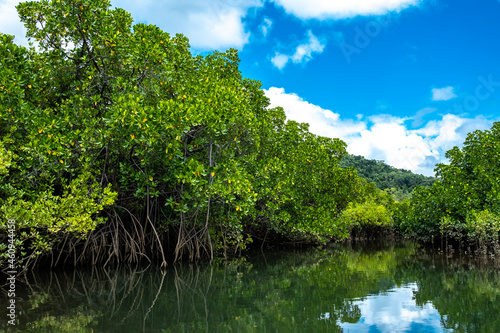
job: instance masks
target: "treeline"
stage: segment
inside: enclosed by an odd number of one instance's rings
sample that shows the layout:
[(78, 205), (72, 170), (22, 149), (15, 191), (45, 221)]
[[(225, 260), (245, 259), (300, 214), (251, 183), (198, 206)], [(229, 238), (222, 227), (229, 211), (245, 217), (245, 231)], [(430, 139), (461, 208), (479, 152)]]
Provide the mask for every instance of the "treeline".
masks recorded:
[[(206, 56), (192, 56), (187, 38), (181, 35), (171, 36), (152, 25), (132, 24), (132, 17), (122, 9), (111, 9), (109, 1), (67, 1), (25, 2), (18, 5), (18, 11), (36, 48), (24, 48), (13, 43), (13, 36), (0, 34), (0, 194), (2, 268), (15, 264), (24, 268), (43, 263), (47, 266), (86, 263), (106, 265), (113, 262), (159, 261), (163, 266), (169, 261), (236, 254), (252, 242), (320, 243), (348, 236), (349, 228), (340, 216), (349, 203), (363, 197), (364, 183), (352, 168), (340, 168), (337, 163), (346, 155), (345, 142), (313, 135), (306, 125), (287, 120), (281, 108), (270, 109), (259, 82), (243, 78), (238, 68), (237, 51), (215, 52)], [(15, 224), (15, 235), (7, 237), (8, 220)]]
[(362, 156), (352, 155), (347, 155), (340, 161), (339, 165), (342, 167), (351, 167), (355, 168), (359, 176), (363, 178), (368, 182), (373, 182), (379, 188), (383, 190), (388, 190), (394, 197), (398, 201), (402, 201), (405, 199), (409, 199), (414, 188), (418, 186), (431, 186), (436, 179), (433, 177), (427, 177), (419, 174), (415, 174), (408, 170), (393, 168), (382, 161), (367, 159)]

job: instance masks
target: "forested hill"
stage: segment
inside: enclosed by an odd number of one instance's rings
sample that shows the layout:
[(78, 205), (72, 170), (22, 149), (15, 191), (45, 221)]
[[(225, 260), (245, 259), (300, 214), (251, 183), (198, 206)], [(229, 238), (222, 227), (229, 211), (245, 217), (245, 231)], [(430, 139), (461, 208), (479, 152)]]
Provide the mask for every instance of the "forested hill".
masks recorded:
[(411, 193), (416, 186), (431, 186), (435, 180), (435, 178), (412, 173), (411, 171), (395, 168), (388, 165), (381, 161), (367, 159), (362, 156), (348, 155), (341, 160), (340, 165), (342, 167), (354, 167), (357, 171), (359, 176), (370, 182), (374, 182), (379, 189), (393, 189), (392, 192), (398, 201), (410, 197)]

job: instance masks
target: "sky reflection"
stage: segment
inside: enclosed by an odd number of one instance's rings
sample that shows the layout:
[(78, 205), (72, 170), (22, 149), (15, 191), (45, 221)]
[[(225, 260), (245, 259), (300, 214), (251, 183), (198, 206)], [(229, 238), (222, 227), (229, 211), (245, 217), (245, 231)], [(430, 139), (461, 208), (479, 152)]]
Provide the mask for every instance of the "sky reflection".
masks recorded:
[(450, 332), (451, 330), (444, 329), (441, 320), (441, 316), (431, 303), (427, 303), (423, 306), (417, 305), (414, 298), (414, 294), (418, 289), (417, 283), (412, 283), (400, 287), (389, 290), (388, 292), (359, 299), (353, 300), (353, 306), (357, 306), (361, 311), (361, 319), (356, 323), (344, 323), (339, 320), (338, 325), (343, 328), (344, 332)]

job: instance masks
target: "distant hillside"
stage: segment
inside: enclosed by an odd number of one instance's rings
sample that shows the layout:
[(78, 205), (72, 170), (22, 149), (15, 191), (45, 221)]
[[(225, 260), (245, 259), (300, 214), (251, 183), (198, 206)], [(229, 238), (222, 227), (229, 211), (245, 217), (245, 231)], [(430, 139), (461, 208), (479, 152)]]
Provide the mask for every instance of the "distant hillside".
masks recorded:
[(413, 190), (416, 186), (430, 186), (435, 181), (435, 177), (429, 177), (412, 173), (411, 171), (395, 168), (388, 165), (381, 161), (367, 159), (361, 156), (349, 155), (339, 162), (341, 167), (354, 167), (357, 171), (359, 176), (370, 182), (374, 182), (379, 189), (390, 189), (396, 200), (400, 201), (410, 197)]

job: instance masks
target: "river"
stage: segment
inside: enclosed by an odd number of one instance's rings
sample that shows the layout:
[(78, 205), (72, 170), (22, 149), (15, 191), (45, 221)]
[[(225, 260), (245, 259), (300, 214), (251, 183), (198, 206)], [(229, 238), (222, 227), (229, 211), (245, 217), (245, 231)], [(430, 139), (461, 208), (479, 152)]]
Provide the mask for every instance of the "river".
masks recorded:
[[(18, 280), (16, 290), (16, 326), (8, 325), (6, 320), (1, 320), (0, 331), (43, 332), (342, 332), (500, 332), (500, 274), (498, 262), (487, 258), (473, 258), (463, 254), (447, 255), (423, 249), (409, 242), (374, 242), (338, 245), (317, 249), (261, 252), (253, 253), (246, 258), (228, 263), (170, 265), (165, 271), (154, 267), (99, 269), (82, 269), (51, 272), (30, 272), (25, 282)], [(6, 309), (8, 299), (5, 294), (0, 307)]]

